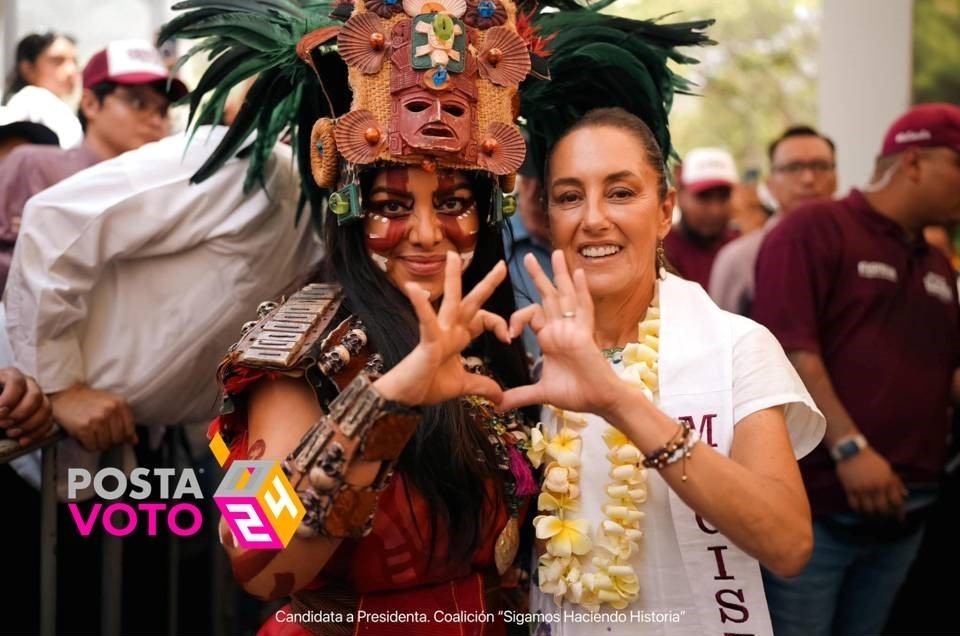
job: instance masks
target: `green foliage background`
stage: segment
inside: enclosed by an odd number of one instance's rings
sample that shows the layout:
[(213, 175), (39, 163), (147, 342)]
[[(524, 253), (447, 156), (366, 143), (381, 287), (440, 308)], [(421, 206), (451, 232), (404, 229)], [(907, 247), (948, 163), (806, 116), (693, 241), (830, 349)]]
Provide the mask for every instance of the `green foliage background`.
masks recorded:
[(914, 17), (913, 77), (914, 102), (944, 101), (960, 104), (960, 0), (915, 0)]
[(714, 17), (718, 22), (707, 32), (719, 45), (697, 49), (684, 49), (685, 53), (702, 60), (698, 66), (685, 66), (679, 71), (700, 85), (699, 97), (677, 96), (671, 116), (671, 129), (676, 147), (681, 156), (691, 148), (707, 145), (725, 147), (733, 153), (742, 174), (751, 169), (767, 172), (766, 147), (786, 126), (793, 124), (817, 124), (816, 97), (816, 72), (821, 0), (633, 0), (615, 3), (610, 12), (642, 20), (666, 15), (665, 21), (681, 21)]

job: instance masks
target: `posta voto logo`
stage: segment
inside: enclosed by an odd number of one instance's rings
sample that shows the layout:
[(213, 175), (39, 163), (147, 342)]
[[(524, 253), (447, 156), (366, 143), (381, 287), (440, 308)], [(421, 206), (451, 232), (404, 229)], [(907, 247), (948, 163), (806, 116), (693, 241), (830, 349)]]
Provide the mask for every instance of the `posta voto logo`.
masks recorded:
[[(68, 468), (68, 509), (81, 535), (88, 536), (99, 522), (108, 534), (121, 537), (129, 535), (139, 527), (141, 517), (145, 518), (147, 536), (157, 536), (162, 519), (169, 531), (180, 537), (195, 535), (202, 526), (203, 518), (200, 506), (184, 499), (202, 500), (203, 496), (197, 477), (191, 468), (179, 472), (172, 468), (134, 468), (129, 476), (119, 468), (109, 467), (98, 470), (94, 476), (85, 468)], [(77, 501), (79, 493), (90, 487), (101, 501), (95, 502), (90, 508), (85, 517)], [(141, 501), (154, 497), (154, 480), (159, 486), (159, 501)], [(121, 499), (127, 499), (138, 502), (134, 504)], [(177, 477), (172, 491), (170, 486)]]
[[(258, 460), (252, 461), (235, 460), (230, 465), (214, 496), (214, 500), (233, 534), (238, 546), (244, 549), (282, 549), (289, 543), (306, 513), (300, 499), (277, 461)], [(218, 431), (211, 440), (210, 448), (222, 468), (229, 457), (229, 450)]]
[[(99, 522), (109, 535), (124, 537), (136, 531), (144, 518), (147, 536), (155, 536), (165, 527), (179, 537), (191, 536), (199, 532), (203, 524), (202, 506), (197, 503), (204, 498), (194, 469), (152, 468), (135, 467), (128, 475), (120, 468), (108, 467), (92, 473), (84, 468), (68, 468), (68, 508), (80, 534), (88, 537)], [(305, 514), (303, 505), (277, 461), (233, 461), (214, 495), (214, 501), (232, 531), (238, 546), (244, 549), (282, 549), (289, 543)], [(230, 453), (218, 432), (209, 445), (222, 468)], [(91, 487), (98, 500), (85, 514), (77, 501), (82, 492)]]

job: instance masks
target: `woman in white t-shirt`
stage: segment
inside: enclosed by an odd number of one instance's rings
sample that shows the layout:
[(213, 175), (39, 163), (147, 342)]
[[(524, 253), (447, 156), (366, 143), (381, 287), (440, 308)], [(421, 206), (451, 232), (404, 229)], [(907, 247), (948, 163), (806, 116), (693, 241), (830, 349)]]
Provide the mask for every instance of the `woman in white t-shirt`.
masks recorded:
[(51, 32), (26, 35), (17, 45), (14, 68), (9, 78), (6, 94), (8, 99), (0, 114), (0, 123), (28, 121), (44, 124), (58, 135), (61, 147), (68, 148), (75, 146), (82, 140), (83, 134), (81, 125), (75, 113), (67, 103), (77, 88), (79, 81), (79, 71), (76, 55), (76, 45), (71, 37)]
[(774, 337), (762, 326), (719, 309), (699, 286), (666, 273), (661, 242), (669, 231), (676, 192), (667, 186), (662, 152), (643, 121), (619, 108), (591, 111), (556, 142), (548, 159), (544, 187), (553, 242), (554, 284), (531, 258), (525, 263), (539, 289), (543, 302), (517, 311), (511, 322), (511, 336), (530, 324), (544, 353), (539, 383), (507, 391), (501, 407), (545, 403), (541, 433), (533, 435), (531, 459), (543, 465), (544, 476), (535, 525), (538, 541), (530, 619), (537, 634), (673, 634), (772, 633), (757, 562), (782, 576), (800, 572), (812, 552), (811, 514), (796, 461), (820, 442), (825, 422)]

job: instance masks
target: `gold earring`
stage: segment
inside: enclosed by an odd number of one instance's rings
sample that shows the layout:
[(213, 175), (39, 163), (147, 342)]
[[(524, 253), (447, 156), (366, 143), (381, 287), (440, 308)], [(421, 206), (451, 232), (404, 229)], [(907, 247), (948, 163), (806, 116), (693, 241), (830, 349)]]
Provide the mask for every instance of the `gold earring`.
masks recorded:
[(663, 281), (666, 277), (666, 259), (664, 246), (662, 240), (658, 239), (656, 251), (656, 260), (657, 278)]

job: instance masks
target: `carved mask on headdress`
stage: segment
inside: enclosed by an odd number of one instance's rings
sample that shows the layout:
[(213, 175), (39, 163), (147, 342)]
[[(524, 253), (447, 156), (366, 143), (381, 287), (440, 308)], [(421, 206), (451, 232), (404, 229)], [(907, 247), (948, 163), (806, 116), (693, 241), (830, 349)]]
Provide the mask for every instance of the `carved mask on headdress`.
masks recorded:
[(399, 103), (397, 127), (404, 142), (412, 149), (430, 152), (463, 153), (471, 137), (474, 106), (466, 96), (456, 91), (431, 91), (419, 86), (413, 86), (398, 93)]

